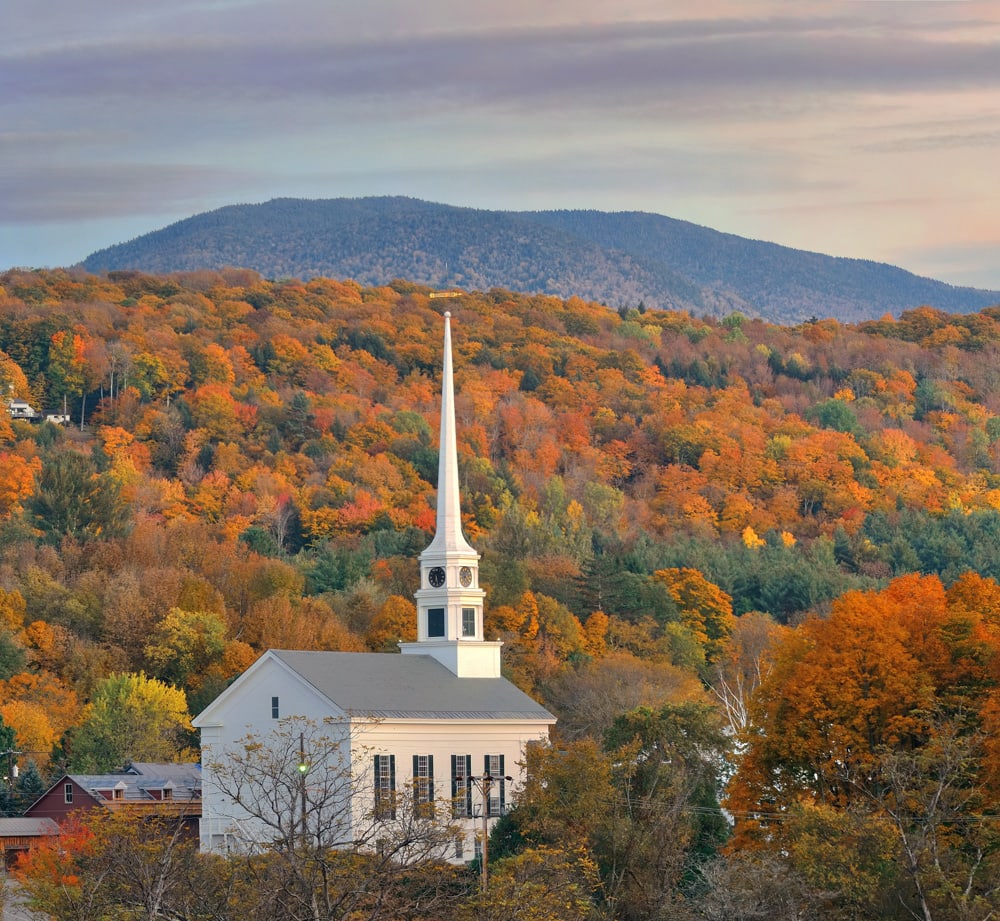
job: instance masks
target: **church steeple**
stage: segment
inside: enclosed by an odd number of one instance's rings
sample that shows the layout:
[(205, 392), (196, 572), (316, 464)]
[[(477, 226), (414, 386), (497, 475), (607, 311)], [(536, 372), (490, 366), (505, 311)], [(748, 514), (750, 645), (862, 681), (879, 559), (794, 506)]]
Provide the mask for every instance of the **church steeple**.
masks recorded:
[(485, 642), (483, 632), (483, 604), (485, 593), (479, 586), (479, 555), (462, 533), (454, 399), (454, 390), (450, 322), (450, 312), (445, 315), (436, 532), (431, 543), (420, 555), (420, 588), (414, 593), (417, 602), (418, 636), (416, 643), (399, 643), (403, 654), (430, 654), (460, 677), (500, 677), (500, 642)]
[(478, 556), (464, 536), (462, 530), (454, 400), (454, 386), (450, 323), (450, 311), (445, 313), (441, 409), (440, 424), (440, 439), (436, 531), (433, 541), (424, 551), (423, 555), (449, 551)]

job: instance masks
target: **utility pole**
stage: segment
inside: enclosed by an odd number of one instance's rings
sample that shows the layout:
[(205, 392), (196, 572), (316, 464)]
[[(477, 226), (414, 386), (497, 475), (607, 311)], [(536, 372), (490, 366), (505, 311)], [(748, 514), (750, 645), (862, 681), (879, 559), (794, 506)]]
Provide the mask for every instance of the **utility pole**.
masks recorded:
[(490, 808), (490, 791), (494, 782), (512, 782), (513, 778), (509, 776), (494, 776), (485, 770), (480, 778), (470, 778), (481, 794), (482, 798), (482, 837), (480, 882), (481, 890), (485, 895), (488, 888), (488, 838), (489, 832), (488, 823)]
[(489, 773), (484, 771), (482, 778), (482, 796), (483, 800), (482, 815), (482, 822), (483, 826), (482, 833), (481, 876), (481, 891), (485, 894), (488, 888), (488, 837), (489, 795), (492, 782), (492, 777)]

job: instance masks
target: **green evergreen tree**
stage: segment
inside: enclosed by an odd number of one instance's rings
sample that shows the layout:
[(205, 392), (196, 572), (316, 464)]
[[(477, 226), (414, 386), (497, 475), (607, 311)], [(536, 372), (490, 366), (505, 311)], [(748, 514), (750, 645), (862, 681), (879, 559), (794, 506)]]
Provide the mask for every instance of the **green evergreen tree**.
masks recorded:
[(56, 543), (66, 536), (78, 538), (117, 536), (126, 530), (129, 512), (122, 498), (118, 482), (107, 473), (99, 473), (91, 459), (74, 451), (62, 451), (45, 458), (37, 491), (29, 506), (36, 525)]
[(40, 770), (34, 760), (29, 760), (26, 767), (20, 774), (15, 785), (15, 795), (19, 808), (17, 814), (21, 814), (33, 804), (47, 790), (47, 784)]
[(14, 789), (14, 781), (12, 775), (15, 762), (16, 740), (16, 734), (13, 728), (4, 723), (2, 716), (0, 716), (0, 776), (0, 816), (7, 816), (16, 815)]

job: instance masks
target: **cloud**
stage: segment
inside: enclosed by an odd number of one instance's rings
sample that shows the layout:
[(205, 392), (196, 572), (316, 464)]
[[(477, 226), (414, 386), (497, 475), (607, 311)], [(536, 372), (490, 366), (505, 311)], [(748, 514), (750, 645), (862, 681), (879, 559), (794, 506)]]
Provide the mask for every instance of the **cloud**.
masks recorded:
[(819, 20), (787, 18), (763, 21), (742, 20), (592, 24), (494, 32), (440, 33), (409, 38), (356, 38), (321, 22), (313, 35), (295, 34), (278, 43), (268, 35), (214, 34), (97, 40), (20, 53), (8, 51), (0, 60), (0, 83), (22, 100), (142, 97), (147, 99), (182, 98), (195, 105), (200, 98), (245, 100), (319, 95), (332, 99), (440, 97), (482, 104), (543, 103), (629, 106), (633, 100), (664, 93), (733, 91), (745, 96), (758, 90), (798, 93), (812, 91), (907, 90), (969, 86), (1000, 86), (1000, 42), (961, 37), (944, 40), (910, 29), (891, 36), (869, 35), (869, 25), (842, 19)]
[(901, 153), (968, 148), (1000, 148), (1000, 130), (977, 130), (972, 129), (963, 131), (946, 131), (898, 137), (888, 140), (860, 145), (860, 149), (881, 153)]
[(105, 218), (154, 211), (196, 208), (204, 196), (226, 194), (227, 189), (234, 191), (250, 182), (250, 175), (241, 172), (175, 164), (165, 165), (110, 164), (100, 165), (73, 164), (62, 166), (43, 166), (32, 168), (5, 169), (0, 175), (0, 224), (56, 222), (75, 219), (86, 220), (99, 215)]

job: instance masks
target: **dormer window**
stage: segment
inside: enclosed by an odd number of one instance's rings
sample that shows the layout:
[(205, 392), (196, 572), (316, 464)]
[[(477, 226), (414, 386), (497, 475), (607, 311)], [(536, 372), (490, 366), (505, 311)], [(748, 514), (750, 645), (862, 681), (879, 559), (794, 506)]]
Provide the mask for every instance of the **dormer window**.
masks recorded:
[(125, 796), (125, 790), (123, 786), (119, 785), (114, 788), (112, 793), (113, 800), (118, 801), (124, 800)]
[(173, 800), (173, 788), (168, 786), (162, 789), (162, 800)]

